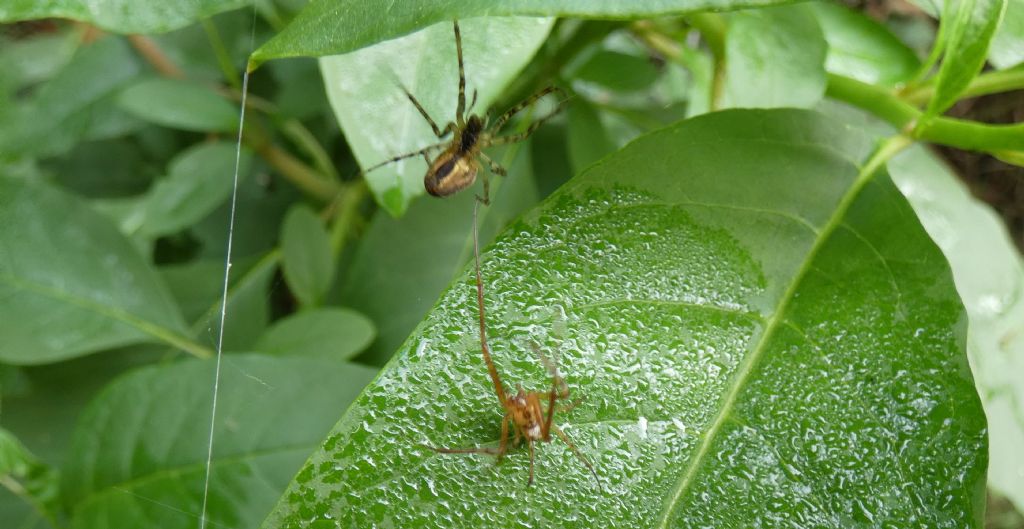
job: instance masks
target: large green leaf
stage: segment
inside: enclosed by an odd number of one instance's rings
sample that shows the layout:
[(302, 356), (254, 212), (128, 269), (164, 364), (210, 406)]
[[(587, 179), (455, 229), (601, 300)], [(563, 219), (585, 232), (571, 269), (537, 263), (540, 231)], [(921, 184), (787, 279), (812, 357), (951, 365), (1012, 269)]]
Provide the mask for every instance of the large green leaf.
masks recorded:
[(538, 448), (536, 484), (527, 489), (527, 451), (516, 449), (497, 467), (486, 457), (433, 453), (420, 445), (463, 447), (496, 442), (502, 413), (487, 380), (474, 333), (475, 295), (469, 273), (454, 284), (389, 365), (347, 412), (295, 480), (263, 527), (433, 526), (493, 527), (498, 519), (536, 526), (591, 527), (830, 527), (875, 526), (981, 527), (986, 459), (985, 422), (964, 353), (964, 314), (946, 263), (886, 174), (875, 174), (839, 153), (867, 153), (869, 142), (816, 113), (793, 110), (712, 113), (648, 134), (589, 168), (502, 235), (482, 260), (491, 344), (506, 385), (545, 390), (549, 382), (528, 344), (535, 341), (558, 360), (580, 404), (555, 419), (594, 463), (602, 488), (559, 441)]
[(969, 317), (968, 352), (988, 421), (990, 445), (989, 485), (1013, 501), (1019, 511), (1024, 512), (1024, 460), (1024, 391), (1024, 335), (1021, 323), (1024, 319), (1024, 262), (1006, 231), (1005, 223), (988, 206), (976, 200), (955, 174), (924, 147), (918, 147), (894, 159), (890, 166), (894, 180), (914, 207), (924, 226), (948, 258), (958, 290), (963, 300)]
[[(407, 99), (397, 83), (401, 81), (419, 101), (440, 127), (454, 120), (458, 88), (458, 71), (452, 24), (446, 21), (409, 36), (344, 55), (321, 59), (321, 67), (328, 96), (338, 121), (355, 156), (364, 168), (438, 142), (430, 126)], [(480, 18), (460, 22), (465, 63), (467, 107), (475, 90), (478, 95), (474, 112), (481, 114), (505, 86), (531, 58), (551, 28), (552, 19), (518, 18)], [(412, 198), (424, 194), (423, 177), (427, 168), (421, 157), (415, 157), (371, 171), (365, 177), (378, 202), (394, 216), (402, 215)]]
[[(75, 435), (61, 488), (66, 506), (71, 510), (73, 528), (132, 527), (195, 528), (202, 500), (214, 369), (213, 361), (187, 361), (172, 365), (140, 369), (111, 384), (84, 412)], [(334, 418), (372, 377), (375, 370), (335, 361), (246, 355), (226, 357), (221, 374), (214, 442), (208, 516), (209, 527), (255, 527)]]
[[(486, 16), (550, 16), (596, 18), (635, 18), (686, 13), (713, 9), (717, 10), (780, 4), (786, 2), (777, 0), (637, 0), (630, 2), (611, 0), (506, 0), (498, 3), (488, 0), (468, 0), (456, 3), (444, 0), (396, 0), (385, 5), (361, 0), (325, 0), (309, 3), (283, 31), (255, 51), (250, 60), (251, 69), (269, 59), (297, 56), (322, 56), (346, 53), (374, 43), (404, 35), (438, 22)], [(388, 24), (378, 23), (386, 18)]]
[(35, 364), (56, 361), (120, 345), (150, 341), (184, 344), (183, 335), (187, 332), (181, 314), (158, 276), (109, 220), (92, 210), (82, 201), (50, 187), (0, 177), (0, 315), (0, 360), (16, 364)]
[(991, 41), (1005, 10), (1007, 0), (959, 0), (953, 4), (953, 15), (943, 18), (942, 23), (947, 36), (942, 64), (936, 79), (935, 92), (926, 109), (926, 116), (936, 116), (944, 112), (953, 105), (984, 65)]
[(5, 0), (0, 6), (0, 22), (10, 22), (46, 18), (67, 18), (89, 23), (113, 32), (124, 33), (154, 33), (168, 31), (182, 27), (221, 12), (251, 4), (250, 0), (59, 0), (40, 1), (36, 0)]
[(726, 79), (723, 96), (723, 105), (727, 107), (751, 107), (766, 108), (786, 106), (811, 107), (823, 97), (826, 83), (825, 60), (828, 46), (812, 11), (804, 4), (743, 11), (730, 18), (726, 44)]

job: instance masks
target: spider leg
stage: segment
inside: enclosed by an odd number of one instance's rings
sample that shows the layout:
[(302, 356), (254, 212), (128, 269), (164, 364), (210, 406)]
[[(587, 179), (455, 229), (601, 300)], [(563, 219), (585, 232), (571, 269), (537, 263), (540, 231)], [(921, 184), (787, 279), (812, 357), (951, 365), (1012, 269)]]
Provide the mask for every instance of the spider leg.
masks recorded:
[(507, 122), (512, 117), (519, 112), (528, 107), (544, 96), (550, 93), (556, 93), (561, 97), (561, 101), (555, 111), (541, 119), (546, 119), (552, 115), (560, 111), (562, 107), (568, 99), (568, 97), (565, 91), (555, 86), (548, 86), (509, 109), (496, 120), (492, 130), (499, 131)]
[[(508, 136), (497, 137), (490, 140), (488, 145), (499, 145), (517, 143), (526, 139), (544, 123), (562, 111), (568, 100), (566, 99), (559, 102), (558, 106), (552, 111), (533, 122), (524, 132)], [(496, 126), (495, 130), (498, 130)]]
[(465, 100), (465, 79), (461, 35), (458, 21), (454, 19), (453, 24), (458, 62), (459, 78), (459, 86), (456, 115), (457, 121), (460, 128), (464, 126)]
[(471, 101), (468, 108), (467, 109), (467, 113), (472, 113), (472, 110), (477, 100), (477, 91), (475, 88), (472, 93)]
[(500, 464), (504, 455), (507, 451), (507, 445), (509, 430), (508, 426), (512, 419), (510, 414), (506, 414), (502, 421), (501, 430), (501, 435), (496, 463), (496, 464)]
[(594, 477), (600, 490), (600, 480), (593, 466), (590, 462), (579, 450), (572, 442), (568, 436), (555, 424), (551, 427), (558, 437), (563, 441), (588, 469)]
[[(385, 165), (405, 159), (422, 155), (425, 156), (430, 152), (436, 149), (445, 147), (449, 144), (446, 141), (428, 146), (416, 151), (397, 156), (379, 163), (368, 168), (363, 171), (363, 175), (370, 172)], [(428, 161), (428, 167), (429, 165), (429, 159)]]
[[(488, 164), (489, 170), (493, 173), (504, 177), (507, 176), (507, 170), (482, 152), (479, 152), (478, 155), (482, 160)], [(482, 181), (483, 187), (483, 197), (477, 197), (478, 201), (484, 203), (485, 205), (489, 205), (490, 182), (487, 172), (480, 172), (479, 175)]]
[(459, 448), (453, 448), (435, 447), (427, 445), (421, 445), (424, 447), (438, 453), (453, 454), (473, 453), (491, 455), (501, 457), (500, 449), (485, 447)]
[(449, 132), (451, 125), (442, 130), (426, 111), (418, 100), (406, 89), (404, 85), (399, 84), (399, 86), (424, 119), (427, 121), (435, 135), (440, 138)]

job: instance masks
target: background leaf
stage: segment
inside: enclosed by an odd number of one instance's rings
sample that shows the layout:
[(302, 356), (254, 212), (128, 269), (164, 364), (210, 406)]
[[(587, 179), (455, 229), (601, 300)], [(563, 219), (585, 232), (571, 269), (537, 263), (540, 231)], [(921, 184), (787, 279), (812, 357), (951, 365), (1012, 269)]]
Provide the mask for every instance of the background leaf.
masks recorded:
[[(215, 142), (196, 145), (183, 151), (173, 159), (168, 168), (168, 176), (156, 182), (139, 206), (141, 221), (138, 229), (141, 234), (148, 237), (173, 233), (198, 222), (229, 198), (232, 192), (236, 153), (236, 145), (228, 142)], [(251, 170), (251, 152), (243, 148), (239, 162), (239, 180), (244, 179)]]
[(952, 17), (945, 17), (941, 24), (948, 25), (946, 34), (945, 51), (940, 69), (935, 81), (935, 91), (926, 109), (926, 116), (937, 116), (946, 111), (956, 100), (978, 73), (984, 64), (991, 40), (1006, 8), (1006, 0), (959, 0), (955, 5)]
[(988, 60), (998, 69), (1005, 69), (1024, 62), (1024, 0), (1007, 0), (1005, 11), (1002, 21), (997, 29), (988, 52)]
[[(187, 361), (174, 364), (140, 369), (116, 381), (91, 403), (79, 422), (62, 486), (63, 500), (72, 512), (72, 527), (160, 527), (166, 529), (195, 527), (202, 499), (213, 374), (213, 361)], [(372, 377), (375, 371), (356, 365), (323, 360), (232, 355), (224, 359), (217, 412), (208, 520), (209, 526), (255, 527), (336, 415)]]
[(459, 447), (495, 443), (501, 412), (486, 379), (474, 335), (475, 295), (468, 273), (446, 293), (396, 357), (348, 411), (296, 479), (263, 527), (315, 527), (318, 523), (420, 526), (451, 518), (468, 527), (491, 526), (496, 518), (537, 525), (706, 527), (798, 524), (819, 527), (902, 524), (910, 518), (929, 526), (978, 526), (981, 522), (986, 458), (985, 425), (964, 353), (963, 312), (945, 261), (885, 173), (867, 181), (865, 171), (840, 153), (866, 155), (871, 142), (813, 112), (782, 110), (718, 112), (646, 135), (582, 173), (504, 234), (483, 259), (492, 346), (506, 384), (545, 389), (544, 370), (526, 347), (533, 340), (555, 355), (574, 392), (586, 399), (557, 420), (602, 476), (602, 492), (568, 449), (558, 442), (539, 447), (536, 488), (526, 489), (528, 458), (521, 448), (496, 467), (490, 458), (433, 453), (420, 445)]
[(291, 291), (304, 306), (315, 306), (319, 304), (331, 286), (335, 272), (330, 237), (317, 214), (305, 205), (299, 204), (289, 210), (282, 226), (281, 238), (282, 260), (282, 271)]
[(825, 72), (824, 67), (827, 45), (815, 18), (807, 6), (798, 5), (743, 11), (731, 16), (726, 39), (726, 81), (723, 96), (723, 105), (727, 107), (779, 107), (784, 106), (811, 107), (823, 97), (825, 88)]
[[(308, 4), (283, 31), (255, 51), (250, 60), (250, 69), (269, 59), (297, 56), (321, 56), (347, 53), (365, 46), (404, 35), (433, 24), (458, 19), (468, 21), (474, 17), (523, 16), (552, 16), (590, 18), (633, 18), (661, 15), (675, 15), (710, 9), (719, 10), (780, 4), (778, 0), (639, 0), (627, 3), (610, 0), (550, 0), (543, 2), (532, 0), (509, 0), (497, 3), (486, 0), (468, 0), (454, 4), (441, 0), (398, 0), (389, 4), (382, 10), (380, 5), (366, 3), (359, 0), (326, 0)], [(376, 23), (383, 17), (390, 21), (387, 25)], [(326, 28), (345, 28), (337, 30)]]
[(37, 364), (69, 358), (115, 346), (150, 341), (179, 339), (186, 330), (181, 314), (159, 277), (109, 221), (75, 198), (47, 186), (16, 181), (0, 177), (0, 273), (0, 313), (7, 315), (0, 319), (0, 360), (16, 364)]
[(912, 50), (889, 31), (886, 27), (862, 13), (838, 4), (827, 2), (816, 2), (807, 4), (813, 11), (823, 31), (828, 47), (825, 65), (828, 72), (846, 76), (868, 83), (892, 86), (911, 79), (920, 67), (920, 61)]
[(229, 102), (211, 89), (190, 81), (161, 78), (141, 80), (126, 89), (119, 95), (120, 106), (139, 118), (168, 127), (193, 131), (230, 132), (238, 129), (239, 111), (234, 104)]
[(71, 61), (52, 79), (42, 87), (24, 104), (15, 106), (10, 112), (0, 112), (0, 155), (58, 154), (67, 151), (93, 127), (103, 113), (95, 111), (100, 107), (140, 71), (138, 62), (125, 43), (117, 37), (107, 37), (81, 48)]
[(58, 481), (56, 470), (38, 460), (15, 436), (5, 429), (0, 428), (0, 484), (22, 497), (36, 508), (39, 512), (52, 520), (56, 520), (57, 505)]
[(123, 33), (158, 33), (182, 27), (217, 13), (249, 5), (249, 0), (203, 0), (199, 2), (191, 0), (52, 0), (41, 2), (34, 0), (6, 0), (0, 7), (0, 22), (11, 22), (47, 18), (68, 18), (93, 24), (109, 31)]
[[(329, 99), (338, 121), (357, 160), (364, 169), (390, 158), (439, 142), (430, 127), (396, 84), (399, 80), (416, 97), (441, 128), (454, 119), (458, 89), (457, 61), (452, 24), (445, 21), (415, 34), (341, 56), (323, 58), (320, 62)], [(460, 22), (467, 82), (466, 93), (468, 107), (473, 91), (478, 91), (478, 99), (474, 112), (481, 114), (533, 55), (550, 30), (553, 21), (549, 19), (488, 17)], [(376, 169), (365, 177), (377, 201), (393, 215), (402, 215), (412, 198), (424, 194), (423, 177), (427, 168), (422, 158), (417, 157)]]
[(257, 351), (285, 356), (310, 357), (339, 360), (349, 359), (365, 349), (373, 340), (376, 332), (372, 322), (365, 316), (351, 309), (327, 307), (318, 309), (303, 311), (278, 321), (263, 334), (253, 348)]

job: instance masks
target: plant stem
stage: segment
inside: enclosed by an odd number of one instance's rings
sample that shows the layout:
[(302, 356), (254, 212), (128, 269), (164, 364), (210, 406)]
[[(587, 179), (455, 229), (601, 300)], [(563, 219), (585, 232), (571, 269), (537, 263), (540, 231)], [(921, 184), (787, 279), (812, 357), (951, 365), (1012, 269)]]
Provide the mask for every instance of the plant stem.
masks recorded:
[(241, 81), (239, 72), (232, 63), (230, 56), (216, 27), (208, 17), (201, 20), (201, 24), (207, 36), (209, 42), (217, 59), (219, 66), (227, 81), (236, 91), (241, 90)]
[(247, 138), (247, 142), (270, 165), (303, 191), (317, 198), (323, 202), (329, 202), (340, 192), (339, 183), (323, 177), (317, 172), (286, 151), (269, 142), (262, 142)]
[(724, 89), (726, 61), (725, 41), (726, 27), (725, 23), (721, 16), (714, 13), (707, 12), (703, 13), (696, 13), (687, 17), (691, 25), (698, 30), (707, 43), (712, 55), (714, 65), (710, 101), (710, 111), (718, 110), (722, 93)]
[(1024, 151), (1024, 123), (1009, 125), (993, 125), (952, 118), (938, 117), (919, 124), (922, 111), (903, 101), (886, 89), (834, 74), (829, 74), (826, 95), (833, 98), (861, 108), (879, 117), (905, 132), (914, 127), (913, 138), (963, 149), (987, 152), (1000, 151)]
[(131, 44), (154, 69), (163, 76), (176, 79), (181, 79), (185, 78), (185, 74), (159, 47), (151, 38), (141, 35), (131, 35), (127, 37)]
[(364, 179), (359, 179), (345, 186), (328, 208), (323, 212), (323, 216), (334, 219), (331, 229), (331, 246), (336, 258), (340, 255), (346, 241), (352, 232), (358, 218), (359, 206), (367, 196), (368, 188)]
[[(988, 72), (978, 75), (965, 90), (961, 97), (973, 97), (990, 94), (1015, 90), (1024, 89), (1024, 66), (1018, 66), (1010, 69)], [(899, 95), (904, 101), (918, 106), (926, 104), (934, 94), (935, 88), (933, 82), (910, 89)]]

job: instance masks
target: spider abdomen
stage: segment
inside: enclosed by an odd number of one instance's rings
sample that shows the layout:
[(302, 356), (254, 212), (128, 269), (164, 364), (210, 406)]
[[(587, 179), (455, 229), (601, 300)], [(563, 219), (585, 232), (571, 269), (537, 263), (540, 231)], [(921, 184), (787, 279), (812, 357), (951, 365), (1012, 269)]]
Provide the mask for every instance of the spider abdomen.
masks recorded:
[(456, 145), (441, 154), (433, 161), (424, 178), (424, 186), (429, 194), (439, 197), (445, 197), (458, 192), (474, 183), (479, 167), (471, 152), (462, 151)]

